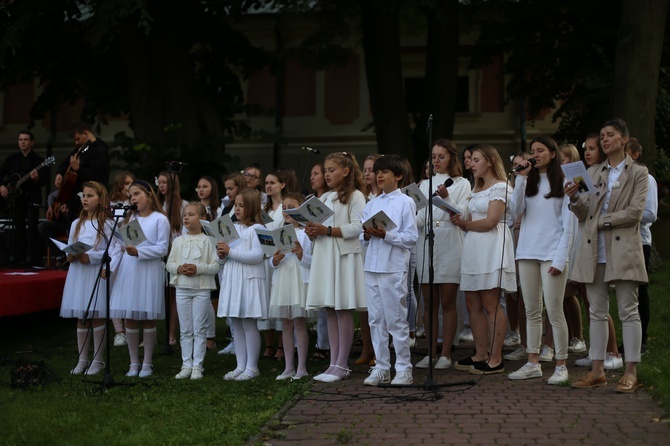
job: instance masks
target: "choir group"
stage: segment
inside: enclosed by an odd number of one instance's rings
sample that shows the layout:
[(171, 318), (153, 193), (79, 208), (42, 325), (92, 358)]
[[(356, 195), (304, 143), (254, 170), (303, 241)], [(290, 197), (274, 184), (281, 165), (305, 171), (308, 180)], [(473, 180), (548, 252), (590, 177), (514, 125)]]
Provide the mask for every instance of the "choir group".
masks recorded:
[[(215, 317), (226, 318), (234, 342), (219, 353), (235, 353), (236, 365), (223, 379), (241, 381), (257, 378), (263, 331), (267, 357), (283, 358), (285, 368), (276, 380), (297, 380), (308, 376), (309, 320), (317, 321), (317, 355), (329, 354), (329, 365), (312, 379), (331, 383), (349, 377), (349, 357), (355, 334), (355, 312), (359, 312), (363, 350), (356, 364), (373, 364), (364, 385), (412, 384), (412, 367), (459, 370), (477, 374), (505, 373), (505, 360), (528, 360), (519, 370), (508, 372), (511, 381), (543, 377), (541, 362), (556, 360), (548, 384), (568, 383), (568, 352), (586, 350), (576, 289), (586, 305), (590, 324), (589, 356), (581, 362), (592, 370), (571, 384), (577, 389), (606, 385), (605, 369), (623, 367), (609, 311), (609, 285), (615, 289), (622, 331), (626, 370), (615, 391), (630, 393), (637, 387), (636, 365), (645, 349), (649, 299), (646, 293), (649, 226), (655, 219), (655, 183), (645, 167), (637, 163), (641, 149), (621, 119), (608, 121), (583, 144), (592, 192), (566, 177), (560, 165), (580, 160), (575, 146), (559, 147), (551, 137), (540, 136), (531, 141), (528, 152), (513, 157), (514, 174), (509, 176), (497, 149), (484, 143), (466, 147), (461, 158), (453, 141), (437, 139), (418, 187), (426, 197), (435, 196), (432, 209), (421, 206), (402, 189), (414, 183), (410, 161), (396, 155), (369, 155), (361, 168), (351, 152), (332, 153), (312, 168), (310, 179), (314, 195), (334, 213), (321, 224), (297, 221), (283, 211), (299, 208), (305, 200), (292, 169), (280, 169), (263, 176), (255, 165), (225, 178), (225, 197), (220, 198), (216, 179), (205, 175), (197, 181), (197, 202), (181, 200), (178, 176), (168, 171), (159, 172), (154, 186), (128, 172), (119, 172), (109, 192), (97, 181), (84, 182), (79, 217), (70, 225), (69, 244), (80, 240), (93, 248), (81, 254), (68, 256), (69, 266), (60, 316), (77, 319), (78, 362), (71, 373), (94, 375), (104, 370), (105, 317), (114, 318), (115, 344), (128, 346), (130, 366), (126, 376), (143, 378), (152, 375), (157, 320), (165, 319), (164, 288), (167, 273), (171, 291), (170, 343), (177, 343), (177, 320), (183, 365), (175, 379), (201, 379), (206, 350), (214, 347)], [(256, 229), (275, 229), (289, 224), (297, 234), (291, 250), (264, 254)], [(218, 242), (203, 231), (203, 220), (212, 221), (223, 215), (230, 215), (239, 237), (230, 243)], [(114, 234), (110, 204), (123, 203), (130, 209), (118, 222), (119, 231), (140, 227), (144, 240), (134, 245)], [(423, 326), (432, 326), (432, 352), (412, 366), (410, 350)], [(100, 275), (104, 250), (109, 246), (111, 276), (101, 275), (111, 286), (109, 310), (101, 288), (90, 298)], [(475, 349), (472, 356), (452, 362), (450, 347), (471, 331)], [(392, 224), (363, 224), (382, 211)], [(503, 357), (503, 346), (517, 344), (520, 349)], [(281, 336), (275, 348), (274, 332), (281, 328)], [(419, 285), (418, 306), (414, 291), (415, 279)]]

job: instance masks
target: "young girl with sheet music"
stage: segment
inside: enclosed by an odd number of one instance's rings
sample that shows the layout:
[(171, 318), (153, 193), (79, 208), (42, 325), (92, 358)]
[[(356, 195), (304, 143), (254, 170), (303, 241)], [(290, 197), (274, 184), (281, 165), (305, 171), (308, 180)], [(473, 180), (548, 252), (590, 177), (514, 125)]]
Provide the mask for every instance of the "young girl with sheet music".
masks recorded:
[[(81, 197), (82, 207), (79, 217), (72, 223), (69, 235), (68, 246), (78, 241), (93, 247), (89, 251), (75, 255), (68, 254), (67, 259), (70, 264), (64, 288), (60, 314), (63, 318), (77, 318), (77, 341), (79, 356), (78, 364), (71, 370), (71, 374), (80, 374), (95, 375), (104, 369), (103, 361), (106, 343), (106, 334), (105, 319), (107, 315), (106, 288), (105, 282), (100, 280), (102, 258), (107, 244), (106, 240), (111, 238), (110, 254), (118, 248), (112, 236), (112, 226), (108, 211), (101, 209), (108, 206), (109, 202), (106, 189), (102, 184), (95, 182), (85, 182)], [(91, 326), (93, 330), (93, 360), (89, 363), (89, 352), (91, 341)]]
[(268, 318), (268, 295), (264, 257), (255, 229), (264, 227), (262, 223), (260, 197), (257, 191), (252, 189), (245, 189), (235, 197), (235, 215), (237, 220), (234, 224), (240, 238), (230, 243), (218, 242), (217, 247), (217, 254), (223, 269), (221, 275), (222, 285), (219, 298), (218, 317), (229, 317), (235, 342), (236, 368), (225, 374), (224, 379), (242, 381), (254, 379), (259, 375), (258, 365), (261, 341), (257, 323), (257, 319)]
[[(137, 179), (129, 187), (130, 204), (137, 206), (137, 210), (129, 213), (124, 222), (126, 225), (137, 219), (146, 239), (136, 246), (123, 246), (110, 304), (111, 317), (126, 318), (126, 338), (131, 363), (127, 376), (145, 378), (153, 374), (153, 352), (156, 342), (156, 320), (165, 319), (164, 286), (164, 267), (162, 258), (167, 255), (170, 236), (170, 224), (162, 209), (152, 188), (146, 181)], [(140, 322), (143, 326), (144, 357), (142, 363), (139, 362), (139, 332)]]

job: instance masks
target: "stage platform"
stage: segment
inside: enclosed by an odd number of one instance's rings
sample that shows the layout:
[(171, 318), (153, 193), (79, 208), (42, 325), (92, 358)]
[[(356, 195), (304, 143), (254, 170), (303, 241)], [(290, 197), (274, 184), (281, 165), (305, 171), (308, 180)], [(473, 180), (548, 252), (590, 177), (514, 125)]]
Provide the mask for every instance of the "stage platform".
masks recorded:
[(55, 270), (31, 271), (11, 269), (0, 269), (0, 316), (13, 316), (55, 309), (60, 307), (67, 271)]

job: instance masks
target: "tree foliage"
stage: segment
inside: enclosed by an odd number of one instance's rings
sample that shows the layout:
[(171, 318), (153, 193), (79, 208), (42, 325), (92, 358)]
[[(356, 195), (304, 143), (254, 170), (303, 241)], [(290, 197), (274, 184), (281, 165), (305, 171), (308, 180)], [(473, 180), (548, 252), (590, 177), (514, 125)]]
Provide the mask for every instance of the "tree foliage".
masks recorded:
[(40, 79), (40, 93), (31, 109), (31, 118), (35, 120), (58, 113), (62, 105), (83, 98), (82, 120), (105, 124), (107, 117), (128, 117), (135, 136), (116, 135), (124, 150), (118, 155), (141, 175), (161, 169), (163, 160), (188, 154), (195, 171), (211, 173), (225, 171), (225, 139), (248, 133), (248, 128), (231, 118), (244, 109), (245, 103), (239, 77), (268, 63), (268, 52), (252, 46), (244, 35), (235, 29), (235, 23), (252, 8), (260, 9), (272, 2), (264, 1), (205, 0), (196, 2), (169, 0), (126, 0), (122, 2), (95, 0), (38, 0), (30, 2), (7, 2), (0, 11), (0, 55), (2, 62), (0, 89), (15, 82)]

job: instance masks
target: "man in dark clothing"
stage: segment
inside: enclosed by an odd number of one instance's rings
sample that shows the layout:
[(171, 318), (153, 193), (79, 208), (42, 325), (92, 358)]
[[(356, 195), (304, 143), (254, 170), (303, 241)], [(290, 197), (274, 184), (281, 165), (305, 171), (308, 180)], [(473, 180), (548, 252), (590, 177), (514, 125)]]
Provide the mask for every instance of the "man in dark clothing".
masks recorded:
[[(24, 130), (18, 134), (18, 144), (20, 152), (9, 155), (0, 166), (0, 194), (2, 198), (2, 207), (8, 209), (14, 226), (14, 232), (9, 243), (13, 262), (21, 262), (26, 261), (31, 265), (41, 265), (42, 248), (37, 231), (39, 215), (39, 209), (42, 199), (41, 188), (46, 184), (48, 173), (39, 170), (40, 165), (44, 162), (44, 158), (38, 155), (33, 151), (34, 137), (30, 131)], [(17, 181), (26, 175), (29, 177), (17, 188)]]
[(109, 178), (109, 157), (107, 145), (101, 140), (96, 138), (87, 124), (80, 122), (73, 125), (70, 130), (70, 135), (73, 139), (76, 147), (58, 168), (55, 182), (56, 188), (69, 189), (69, 196), (64, 200), (68, 208), (68, 225), (78, 217), (81, 209), (81, 202), (78, 193), (82, 191), (82, 184), (88, 181), (96, 181), (106, 186)]

